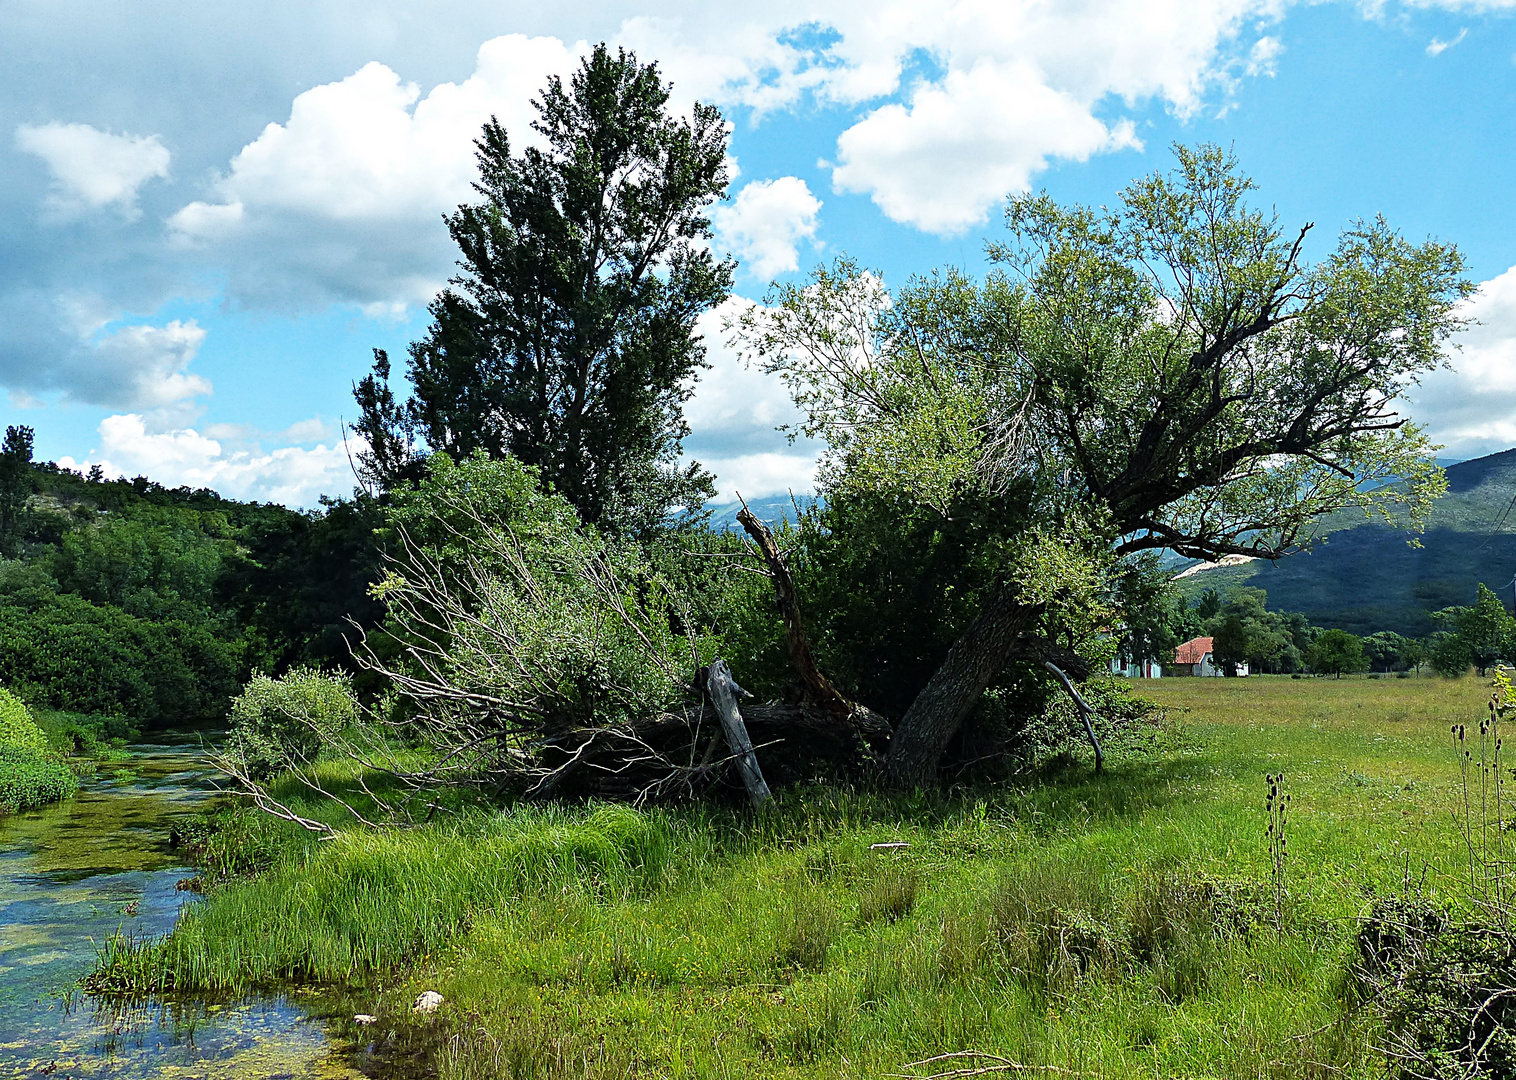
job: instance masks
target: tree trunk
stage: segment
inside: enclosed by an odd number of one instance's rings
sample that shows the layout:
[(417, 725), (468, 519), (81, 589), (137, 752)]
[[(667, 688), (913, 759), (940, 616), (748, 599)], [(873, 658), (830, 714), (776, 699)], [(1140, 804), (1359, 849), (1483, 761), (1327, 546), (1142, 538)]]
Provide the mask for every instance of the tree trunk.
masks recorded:
[(887, 782), (898, 787), (922, 786), (933, 782), (944, 750), (980, 697), (1017, 651), (1017, 646), (1040, 614), (1040, 608), (1019, 603), (1010, 585), (998, 589), (981, 612), (949, 650), (947, 656), (900, 721), (891, 740), (885, 771)]

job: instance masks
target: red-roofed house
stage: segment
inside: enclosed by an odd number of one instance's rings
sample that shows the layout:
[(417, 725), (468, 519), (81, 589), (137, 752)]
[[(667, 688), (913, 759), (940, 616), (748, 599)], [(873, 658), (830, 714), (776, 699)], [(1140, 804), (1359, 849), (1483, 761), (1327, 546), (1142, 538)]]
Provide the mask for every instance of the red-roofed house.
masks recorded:
[[(1215, 662), (1212, 636), (1194, 638), (1178, 646), (1175, 653), (1174, 674), (1212, 677), (1223, 676), (1226, 672)], [(1248, 676), (1248, 670), (1246, 663), (1238, 663), (1237, 668), (1237, 676)]]

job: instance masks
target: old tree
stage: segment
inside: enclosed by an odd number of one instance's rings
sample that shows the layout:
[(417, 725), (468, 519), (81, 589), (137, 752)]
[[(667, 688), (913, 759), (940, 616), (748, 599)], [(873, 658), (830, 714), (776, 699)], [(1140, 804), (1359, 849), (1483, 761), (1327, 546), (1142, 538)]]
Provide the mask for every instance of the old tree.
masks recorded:
[(1310, 544), (1316, 519), (1347, 507), (1418, 523), (1444, 484), (1425, 435), (1396, 410), (1396, 402), (1419, 375), (1438, 366), (1470, 289), (1456, 248), (1439, 242), (1411, 243), (1380, 220), (1353, 224), (1319, 260), (1309, 261), (1310, 225), (1291, 231), (1247, 200), (1253, 185), (1226, 150), (1179, 147), (1174, 171), (1134, 181), (1113, 209), (1058, 205), (1045, 195), (1014, 198), (1005, 212), (1010, 238), (987, 249), (995, 270), (980, 282), (946, 271), (889, 293), (878, 277), (843, 259), (799, 285), (778, 287), (733, 328), (749, 358), (786, 378), (810, 434), (826, 438), (820, 486), (830, 504), (952, 529), (957, 518), (977, 515), (976, 556), (987, 574), (945, 649), (909, 698), (889, 746), (886, 775), (900, 786), (932, 781), (945, 749), (993, 681), (1015, 659), (1081, 675), (1069, 645), (1088, 633), (1122, 561), (1158, 548), (1208, 560), (1232, 553), (1276, 559)]

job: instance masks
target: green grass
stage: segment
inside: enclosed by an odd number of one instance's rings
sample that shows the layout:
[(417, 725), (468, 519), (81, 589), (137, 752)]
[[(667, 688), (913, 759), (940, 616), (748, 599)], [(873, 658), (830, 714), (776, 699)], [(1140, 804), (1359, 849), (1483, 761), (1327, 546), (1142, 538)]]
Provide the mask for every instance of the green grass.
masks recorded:
[[(825, 788), (787, 793), (757, 820), (732, 810), (637, 811), (622, 807), (471, 809), (411, 831), (348, 830), (330, 842), (298, 837), (268, 823), (244, 827), (269, 850), (267, 870), (219, 885), (164, 944), (108, 946), (94, 984), (101, 989), (233, 990), (297, 980), (337, 985), (432, 1056), (441, 1076), (876, 1077), (935, 1054), (973, 1050), (1086, 1076), (1284, 1077), (1382, 1074), (1369, 1013), (1348, 1008), (1344, 973), (1356, 920), (1374, 895), (1401, 889), (1407, 869), (1451, 905), (1466, 895), (1466, 856), (1449, 814), (1461, 796), (1448, 725), (1480, 717), (1488, 690), (1476, 680), (1155, 680), (1139, 690), (1174, 709), (1168, 722), (1095, 776), (1080, 764), (1021, 786), (905, 798)], [(1275, 911), (1265, 830), (1264, 774), (1283, 772), (1292, 799), (1284, 911)], [(409, 1003), (425, 988), (448, 999), (432, 1020), (411, 1017)]]

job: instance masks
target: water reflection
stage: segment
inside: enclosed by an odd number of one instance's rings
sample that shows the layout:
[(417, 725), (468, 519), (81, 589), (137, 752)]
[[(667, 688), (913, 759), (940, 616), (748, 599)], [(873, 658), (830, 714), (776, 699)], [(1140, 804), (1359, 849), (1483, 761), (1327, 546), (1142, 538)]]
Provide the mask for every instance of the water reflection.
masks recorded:
[(169, 847), (169, 828), (175, 816), (204, 804), (216, 791), (200, 759), (200, 739), (184, 733), (136, 747), (130, 762), (104, 766), (69, 803), (0, 819), (0, 1077), (331, 1077), (356, 1075), (326, 1043), (320, 1023), (287, 998), (229, 1003), (161, 1002), (132, 1007), (109, 1006), (68, 994), (73, 984), (93, 963), (97, 943), (118, 930), (138, 936), (167, 934), (184, 904), (195, 902), (194, 894), (175, 889), (189, 872)]

